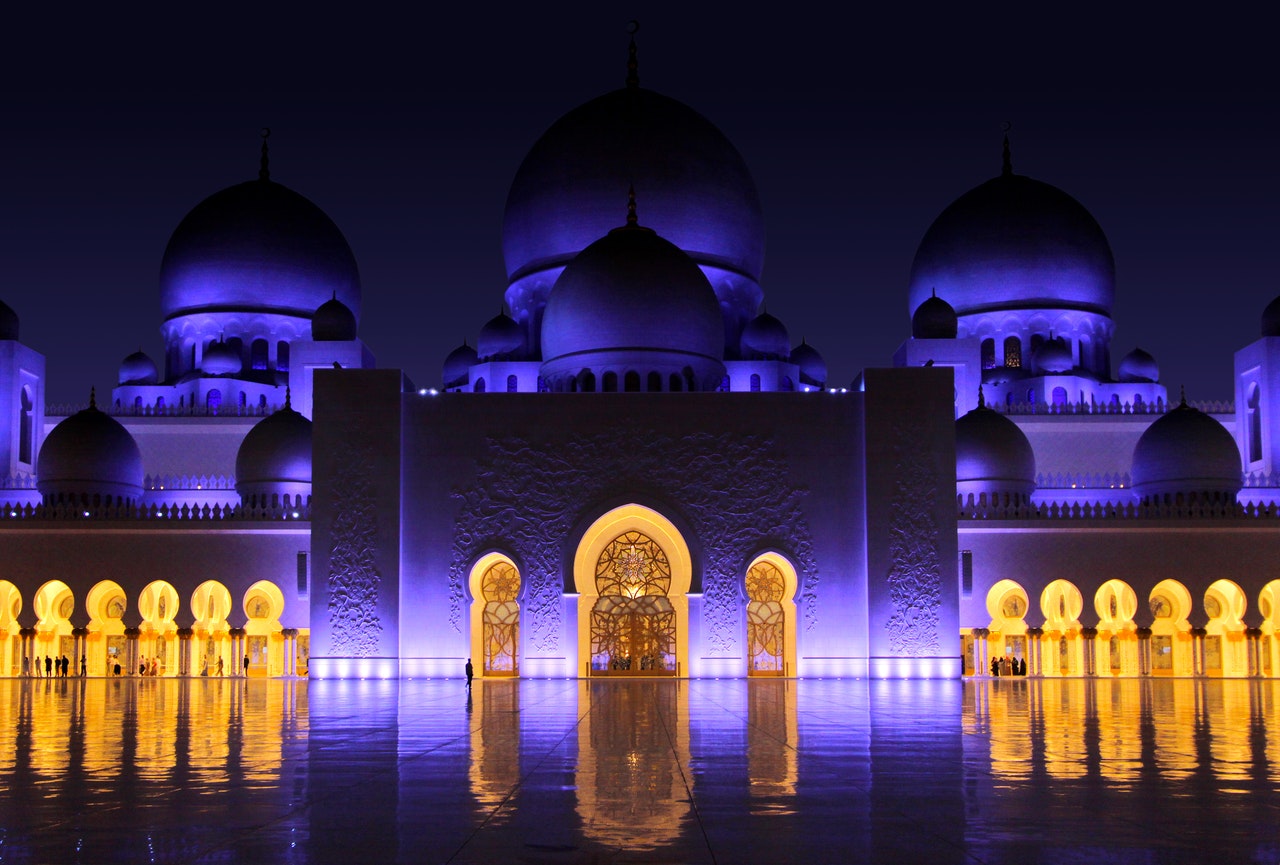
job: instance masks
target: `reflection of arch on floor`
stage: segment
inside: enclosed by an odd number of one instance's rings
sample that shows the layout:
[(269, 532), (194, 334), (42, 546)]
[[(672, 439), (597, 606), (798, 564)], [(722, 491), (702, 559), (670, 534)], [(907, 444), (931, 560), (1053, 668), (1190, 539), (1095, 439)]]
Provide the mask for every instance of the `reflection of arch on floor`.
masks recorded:
[[(248, 587), (243, 598), (243, 611), (246, 617), (244, 651), (250, 661), (247, 674), (252, 677), (277, 676), (283, 674), (285, 669), (284, 656), (285, 641), (282, 632), (280, 619), (284, 612), (285, 603), (282, 591), (271, 581), (261, 580)], [(245, 672), (242, 667), (237, 673)]]
[(1204, 650), (1204, 671), (1206, 675), (1233, 678), (1248, 676), (1248, 655), (1243, 618), (1247, 605), (1247, 601), (1243, 591), (1236, 583), (1225, 579), (1220, 579), (1211, 584), (1204, 596), (1204, 607), (1209, 619), (1205, 627)]
[(796, 607), (794, 599), (797, 585), (797, 578), (793, 565), (784, 557), (772, 551), (757, 556), (748, 567), (744, 582), (747, 599), (747, 618), (748, 676), (785, 676), (796, 675)]
[(192, 643), (192, 673), (198, 675), (217, 676), (221, 660), (223, 675), (230, 675), (234, 672), (233, 661), (230, 655), (229, 625), (227, 618), (231, 610), (231, 596), (229, 591), (221, 582), (209, 580), (201, 584), (192, 595), (191, 608), (195, 619)]
[(1149, 602), (1153, 620), (1151, 627), (1151, 674), (1157, 676), (1190, 676), (1194, 674), (1191, 628), (1188, 617), (1192, 609), (1192, 600), (1189, 592), (1183, 584), (1176, 580), (1166, 579), (1157, 584), (1149, 593)]
[[(677, 528), (661, 514), (638, 504), (628, 504), (603, 514), (585, 531), (574, 556), (574, 582), (578, 597), (578, 636), (579, 666), (586, 675), (685, 675), (688, 669), (688, 594), (692, 581), (692, 560), (686, 543)], [(643, 646), (657, 645), (658, 656), (644, 648), (638, 658), (614, 658), (609, 647), (626, 646), (631, 640)]]
[(1099, 619), (1095, 644), (1095, 671), (1098, 676), (1130, 677), (1139, 675), (1140, 671), (1137, 632), (1134, 620), (1138, 607), (1137, 595), (1125, 581), (1112, 579), (1103, 583), (1095, 594), (1094, 607)]
[(74, 640), (70, 618), (74, 611), (74, 595), (67, 584), (59, 580), (52, 580), (41, 586), (35, 594), (33, 606), (37, 619), (34, 655), (42, 660), (51, 656), (60, 658), (64, 653), (69, 659), (74, 653)]
[(1259, 642), (1259, 670), (1263, 676), (1275, 676), (1280, 674), (1280, 641), (1277, 628), (1280, 610), (1280, 580), (1273, 580), (1263, 587), (1259, 595), (1259, 609), (1263, 617)]
[(131, 662), (127, 655), (127, 641), (123, 617), (128, 607), (128, 600), (123, 588), (113, 581), (101, 581), (91, 588), (86, 599), (86, 610), (90, 618), (85, 652), (87, 672), (91, 677), (113, 674), (115, 664), (120, 664), (122, 673), (132, 674)]
[(994, 584), (987, 593), (986, 602), (987, 611), (991, 618), (988, 626), (987, 647), (987, 659), (983, 669), (974, 670), (977, 675), (987, 675), (991, 673), (990, 664), (992, 660), (1004, 658), (1028, 662), (1027, 627), (1025, 616), (1029, 608), (1028, 595), (1020, 584), (1010, 579), (1002, 579)]
[(1042, 640), (1041, 671), (1043, 676), (1082, 676), (1086, 673), (1083, 661), (1083, 637), (1079, 617), (1083, 609), (1083, 598), (1077, 587), (1068, 580), (1058, 579), (1049, 583), (1041, 593), (1040, 602), (1041, 611), (1045, 618)]
[(477, 676), (519, 676), (520, 633), (520, 607), (519, 598), (522, 586), (520, 573), (512, 560), (499, 553), (489, 553), (478, 560), (471, 570), (469, 584), (472, 601), (470, 609), (471, 659)]
[(154, 666), (155, 675), (178, 675), (178, 655), (179, 649), (175, 619), (180, 603), (178, 593), (172, 585), (164, 581), (153, 581), (144, 588), (139, 597), (138, 606), (142, 619), (138, 651), (143, 658), (156, 659)]
[[(21, 665), (22, 657), (20, 629), (18, 618), (22, 608), (21, 593), (13, 583), (6, 580), (0, 580), (0, 641), (4, 641), (0, 647), (0, 676), (18, 676), (24, 672)], [(30, 672), (30, 660), (28, 660), (28, 668), (26, 672)]]

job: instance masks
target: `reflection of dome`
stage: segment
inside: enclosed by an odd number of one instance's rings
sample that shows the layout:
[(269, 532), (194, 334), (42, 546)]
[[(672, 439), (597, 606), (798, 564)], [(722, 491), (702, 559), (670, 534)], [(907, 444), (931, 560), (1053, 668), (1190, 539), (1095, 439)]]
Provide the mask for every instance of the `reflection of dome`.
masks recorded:
[(311, 489), (312, 423), (285, 403), (284, 407), (256, 424), (245, 437), (236, 455), (236, 489), (245, 504), (270, 504), (274, 496), (310, 496)]
[(1280, 296), (1269, 303), (1262, 313), (1261, 324), (1261, 337), (1273, 337), (1280, 336)]
[(1032, 359), (1033, 368), (1040, 374), (1068, 373), (1073, 369), (1074, 365), (1071, 349), (1062, 337), (1048, 339), (1035, 350)]
[(230, 345), (222, 341), (211, 343), (204, 351), (200, 366), (202, 372), (210, 376), (233, 375), (239, 374), (243, 368), (243, 361), (239, 353)]
[(317, 341), (351, 341), (357, 339), (358, 328), (356, 318), (351, 309), (335, 297), (331, 297), (316, 310), (312, 318), (312, 338)]
[(1123, 357), (1119, 365), (1118, 372), (1118, 379), (1122, 382), (1159, 382), (1159, 368), (1154, 358), (1148, 353), (1140, 348), (1135, 348)]
[(932, 292), (916, 309), (912, 317), (912, 337), (918, 339), (956, 339), (958, 332), (958, 324), (955, 308)]
[(525, 348), (525, 337), (519, 324), (509, 316), (501, 312), (483, 325), (478, 338), (477, 353), (481, 359), (509, 359), (514, 355), (522, 355)]
[(755, 359), (772, 360), (786, 360), (790, 354), (790, 338), (786, 327), (780, 320), (765, 311), (747, 323), (742, 333), (740, 341), (744, 357)]
[(798, 366), (800, 370), (802, 382), (812, 385), (824, 385), (827, 379), (828, 371), (825, 361), (820, 353), (806, 342), (802, 340), (802, 343), (791, 351), (790, 361)]
[(62, 502), (93, 503), (136, 503), (142, 496), (143, 472), (140, 450), (130, 433), (118, 422), (99, 410), (91, 399), (90, 407), (63, 420), (47, 435), (38, 455), (37, 465), (38, 489), (47, 505)]
[(717, 265), (757, 281), (763, 265), (764, 221), (756, 189), (741, 155), (713, 124), (680, 102), (639, 87), (629, 87), (603, 95), (565, 114), (535, 143), (518, 170), (509, 191), (504, 218), (503, 247), (508, 273), (514, 279), (528, 272), (561, 265), (616, 226), (618, 193), (633, 184), (643, 195), (650, 226), (701, 264)]
[(465, 383), (470, 372), (470, 368), (478, 362), (478, 355), (475, 349), (464, 343), (453, 350), (446, 358), (443, 365), (443, 383), (445, 387), (450, 387)]
[(617, 362), (627, 366), (692, 364), (700, 374), (709, 372), (708, 361), (723, 374), (724, 333), (721, 313), (711, 286), (697, 265), (679, 249), (650, 230), (630, 225), (614, 230), (585, 249), (566, 268), (554, 286), (546, 307), (542, 332), (542, 353), (545, 364), (565, 357), (567, 364), (590, 368), (594, 363)]
[(121, 363), (118, 374), (118, 384), (123, 385), (152, 385), (157, 383), (159, 379), (159, 374), (157, 366), (147, 354), (140, 350), (127, 356)]
[(1241, 458), (1233, 436), (1217, 421), (1203, 412), (1189, 406), (1184, 401), (1151, 424), (1138, 440), (1133, 453), (1131, 475), (1133, 492), (1139, 497), (1184, 495), (1222, 501), (1234, 501), (1242, 486)]
[(355, 260), (344, 237), (328, 216), (306, 198), (277, 183), (262, 179), (231, 186), (202, 201), (182, 220), (168, 242), (161, 270), (161, 307), (164, 320), (199, 311), (265, 311), (309, 318), (322, 304), (335, 297), (356, 313), (360, 304), (359, 276)]
[(4, 302), (0, 300), (0, 340), (13, 340), (15, 341), (19, 339), (19, 319), (15, 311)]
[(1058, 188), (1014, 173), (1009, 170), (964, 194), (944, 210), (927, 231), (918, 248), (912, 267), (909, 308), (915, 311), (935, 288), (961, 316), (979, 312), (1044, 308), (1081, 310), (1109, 316), (1114, 298), (1114, 262), (1109, 244), (1099, 225), (1082, 205)]
[(999, 495), (1011, 494), (1023, 500), (1035, 490), (1035, 461), (1034, 452), (1026, 436), (1013, 421), (986, 407), (980, 394), (979, 407), (967, 413), (956, 421), (956, 462), (957, 492), (962, 495), (994, 494)]

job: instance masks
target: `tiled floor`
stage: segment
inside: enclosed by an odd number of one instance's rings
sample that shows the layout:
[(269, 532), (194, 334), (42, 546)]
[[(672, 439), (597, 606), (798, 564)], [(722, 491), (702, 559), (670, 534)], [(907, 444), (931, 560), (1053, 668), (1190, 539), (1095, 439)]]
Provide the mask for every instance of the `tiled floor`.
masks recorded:
[(1280, 859), (1280, 681), (763, 681), (479, 681), (469, 698), (461, 681), (347, 682), (69, 680), (0, 682), (0, 862), (401, 862), (508, 863), (711, 862), (725, 863), (960, 862), (1275, 862)]

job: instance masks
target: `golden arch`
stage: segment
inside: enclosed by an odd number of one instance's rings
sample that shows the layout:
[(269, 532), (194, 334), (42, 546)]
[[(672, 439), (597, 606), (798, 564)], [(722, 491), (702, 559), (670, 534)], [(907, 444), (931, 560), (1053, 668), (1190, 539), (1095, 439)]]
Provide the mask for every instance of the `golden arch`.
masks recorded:
[(1139, 663), (1137, 629), (1134, 619), (1138, 608), (1138, 598), (1132, 587), (1122, 580), (1112, 579), (1103, 583), (1095, 593), (1094, 608), (1099, 620), (1095, 642), (1095, 672), (1101, 676), (1139, 676)]
[(1259, 647), (1259, 672), (1264, 676), (1275, 676), (1280, 669), (1280, 641), (1278, 641), (1277, 626), (1280, 616), (1280, 580), (1273, 580), (1263, 587), (1259, 595), (1259, 609), (1263, 617)]
[(478, 560), (471, 569), (469, 584), (472, 601), (470, 608), (470, 658), (477, 674), (481, 676), (519, 676), (520, 616), (519, 596), (522, 584), (520, 571), (511, 559), (501, 553), (489, 553)]
[(150, 583), (143, 589), (138, 598), (138, 609), (142, 619), (139, 649), (149, 674), (160, 676), (177, 675), (179, 646), (175, 618), (180, 606), (179, 594), (168, 581), (158, 580)]
[(195, 619), (192, 651), (194, 663), (200, 675), (208, 676), (229, 675), (235, 669), (231, 666), (229, 625), (227, 618), (232, 608), (232, 599), (229, 591), (221, 582), (210, 580), (199, 585), (193, 593), (190, 606)]
[[(993, 661), (1002, 658), (1026, 662), (1029, 656), (1027, 641), (1025, 616), (1029, 608), (1029, 598), (1024, 588), (1018, 582), (1008, 579), (1003, 579), (996, 582), (987, 593), (986, 604), (991, 620), (988, 626), (988, 652)], [(988, 670), (978, 670), (978, 674), (985, 674)]]
[(1242, 619), (1247, 607), (1247, 599), (1239, 585), (1227, 579), (1219, 579), (1209, 586), (1204, 595), (1204, 608), (1208, 618), (1205, 628), (1206, 634), (1204, 641), (1204, 672), (1208, 675), (1236, 678), (1248, 676), (1248, 651)]
[(794, 567), (784, 556), (768, 551), (754, 559), (748, 567), (744, 583), (747, 596), (747, 616), (748, 676), (791, 676), (796, 672), (796, 605), (794, 600), (798, 583)]
[(128, 608), (127, 594), (119, 584), (109, 580), (97, 583), (90, 590), (86, 598), (86, 610), (90, 618), (85, 654), (87, 674), (93, 676), (109, 675), (118, 663), (126, 674), (134, 672), (129, 657), (123, 617)]
[(1051, 582), (1045, 587), (1040, 596), (1040, 607), (1046, 621), (1043, 627), (1041, 663), (1042, 675), (1077, 676), (1084, 674), (1083, 641), (1079, 617), (1083, 609), (1083, 598), (1078, 588), (1070, 581), (1059, 579)]
[(579, 668), (586, 677), (591, 675), (591, 636), (592, 614), (600, 597), (596, 582), (596, 565), (607, 548), (615, 539), (629, 532), (638, 532), (654, 541), (664, 553), (670, 572), (670, 583), (665, 593), (673, 612), (675, 635), (675, 676), (685, 676), (688, 670), (688, 595), (692, 582), (692, 561), (688, 546), (678, 529), (667, 519), (656, 511), (638, 504), (629, 504), (614, 509), (599, 517), (584, 533), (574, 557), (574, 583), (578, 596), (578, 648)]
[(276, 584), (268, 580), (261, 580), (249, 586), (242, 599), (242, 608), (246, 617), (245, 632), (245, 653), (250, 662), (246, 672), (249, 677), (276, 676), (284, 674), (285, 664), (284, 650), (285, 646), (280, 620), (284, 613), (285, 603), (283, 593)]
[(1167, 579), (1157, 584), (1149, 593), (1149, 605), (1153, 620), (1151, 627), (1151, 674), (1155, 676), (1189, 676), (1195, 674), (1192, 647), (1191, 626), (1187, 619), (1192, 609), (1191, 595), (1185, 586), (1177, 580)]
[(22, 662), (18, 618), (22, 608), (22, 599), (20, 591), (12, 582), (0, 579), (0, 642), (0, 675), (17, 677), (20, 673), (30, 672), (30, 660), (28, 659), (26, 671), (21, 669)]
[(60, 580), (52, 580), (41, 586), (34, 595), (33, 606), (38, 620), (35, 653), (37, 658), (59, 657), (64, 654), (69, 657), (74, 654), (74, 643), (70, 618), (74, 611), (74, 596), (69, 586)]

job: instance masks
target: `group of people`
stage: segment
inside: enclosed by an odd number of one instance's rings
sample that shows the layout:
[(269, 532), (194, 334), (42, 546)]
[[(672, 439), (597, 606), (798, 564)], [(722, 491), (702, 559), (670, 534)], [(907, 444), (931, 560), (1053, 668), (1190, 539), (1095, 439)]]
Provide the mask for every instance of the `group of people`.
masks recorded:
[[(36, 655), (34, 667), (30, 664), (30, 659), (24, 656), (22, 668), (24, 677), (32, 677), (51, 678), (58, 677), (65, 678), (69, 676), (70, 660), (64, 655), (60, 657), (50, 656), (42, 657)], [(82, 656), (80, 664), (80, 676), (86, 676), (86, 658)]]
[(138, 676), (147, 676), (152, 677), (161, 675), (160, 668), (160, 663), (158, 658), (152, 658), (149, 660), (144, 657), (139, 664)]
[(1003, 676), (1026, 676), (1026, 663), (1024, 659), (1005, 657), (993, 657), (991, 663), (991, 675), (996, 677)]

